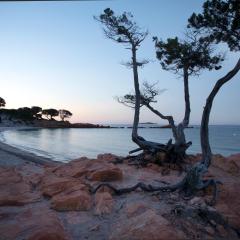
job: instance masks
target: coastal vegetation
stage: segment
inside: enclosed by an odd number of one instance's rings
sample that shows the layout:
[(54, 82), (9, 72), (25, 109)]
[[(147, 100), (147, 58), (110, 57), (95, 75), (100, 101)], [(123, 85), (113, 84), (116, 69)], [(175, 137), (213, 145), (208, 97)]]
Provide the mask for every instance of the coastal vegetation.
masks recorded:
[[(43, 119), (43, 116), (45, 116), (47, 120), (55, 120), (54, 117), (60, 117), (59, 111), (55, 109), (51, 108), (52, 109), (41, 109), (43, 108), (36, 106), (34, 106), (30, 108), (28, 107), (23, 107), (16, 109), (0, 109), (0, 114), (9, 120), (17, 119), (19, 120), (26, 121), (39, 120)], [(71, 117), (72, 115), (73, 114), (68, 114), (68, 117)], [(66, 111), (70, 113), (70, 111), (66, 110), (64, 111)], [(64, 118), (60, 120), (64, 121)]]

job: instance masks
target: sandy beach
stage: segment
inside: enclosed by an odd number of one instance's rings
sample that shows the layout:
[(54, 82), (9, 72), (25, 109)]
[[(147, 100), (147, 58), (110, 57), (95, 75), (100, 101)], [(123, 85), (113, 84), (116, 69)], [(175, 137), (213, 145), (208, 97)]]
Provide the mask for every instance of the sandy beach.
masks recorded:
[[(5, 143), (0, 140), (0, 166), (17, 166), (17, 165), (33, 163), (43, 165), (53, 165), (57, 163), (56, 161), (53, 161), (49, 158), (41, 157), (34, 154), (17, 148), (9, 145)], [(15, 130), (20, 129), (30, 129), (30, 127), (0, 127), (0, 133), (3, 131)]]

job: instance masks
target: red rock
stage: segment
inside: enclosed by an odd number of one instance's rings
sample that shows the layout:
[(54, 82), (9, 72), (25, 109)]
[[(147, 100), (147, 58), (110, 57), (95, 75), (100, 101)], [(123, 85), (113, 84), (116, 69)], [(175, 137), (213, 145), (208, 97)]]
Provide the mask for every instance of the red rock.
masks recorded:
[(135, 202), (133, 203), (127, 204), (126, 208), (125, 209), (126, 213), (128, 218), (132, 217), (144, 212), (148, 209), (150, 208), (146, 206), (146, 203), (142, 202)]
[(52, 174), (46, 174), (41, 183), (41, 190), (43, 195), (45, 196), (52, 197), (57, 194), (69, 189), (75, 186), (84, 187), (80, 181), (76, 179), (67, 177), (58, 177)]
[(65, 240), (70, 239), (64, 230), (62, 225), (55, 212), (51, 211), (45, 206), (39, 206), (35, 208), (31, 208), (14, 210), (16, 212), (12, 212), (12, 210), (4, 210), (10, 212), (6, 215), (10, 215), (5, 219), (6, 225), (0, 225), (0, 239), (15, 239), (38, 240)]
[(108, 192), (97, 192), (95, 195), (95, 214), (98, 215), (108, 214), (111, 213), (113, 206), (114, 201), (113, 200), (112, 195)]
[(164, 218), (160, 215), (158, 215), (152, 210), (146, 210), (146, 211), (136, 216), (130, 218), (126, 220), (120, 222), (113, 226), (113, 230), (111, 235), (110, 235), (109, 239), (114, 240), (124, 240), (128, 239), (135, 240), (163, 240), (170, 239), (174, 240), (187, 239), (183, 232), (179, 231), (175, 227), (171, 226), (169, 222)]
[(64, 177), (68, 176), (78, 178), (88, 178), (89, 180), (96, 181), (114, 181), (121, 180), (123, 176), (123, 174), (120, 168), (116, 167), (115, 165), (104, 160), (93, 160), (84, 158), (82, 159), (72, 161), (69, 163), (61, 166), (53, 170), (53, 171), (56, 175), (60, 177)]
[(26, 181), (25, 180), (17, 171), (16, 169), (12, 168), (0, 168), (0, 206), (16, 206), (38, 201), (40, 198), (40, 196), (38, 192), (32, 190), (32, 186), (30, 182)]
[(104, 153), (106, 154), (99, 154), (97, 157), (98, 160), (103, 161), (111, 162), (117, 159), (118, 157), (119, 159), (119, 157), (113, 154), (109, 153)]
[(112, 166), (108, 166), (107, 168), (100, 169), (90, 174), (89, 179), (89, 180), (96, 181), (100, 181), (104, 182), (109, 181), (115, 181), (122, 180), (123, 175), (121, 170), (117, 167)]
[(219, 212), (223, 214), (223, 216), (227, 218), (230, 224), (237, 228), (240, 228), (240, 199), (237, 195), (240, 191), (240, 186), (238, 181), (236, 182), (223, 182), (223, 185), (219, 186), (220, 191), (218, 196), (216, 208)]
[(231, 155), (230, 157), (226, 158), (220, 155), (215, 155), (213, 156), (212, 165), (221, 169), (233, 175), (239, 176), (240, 174), (240, 158), (239, 154), (235, 154), (237, 155)]
[(91, 197), (88, 191), (74, 188), (67, 191), (66, 191), (54, 196), (53, 197), (51, 200), (51, 207), (56, 210), (59, 211), (86, 211), (90, 209), (92, 205), (92, 202)]

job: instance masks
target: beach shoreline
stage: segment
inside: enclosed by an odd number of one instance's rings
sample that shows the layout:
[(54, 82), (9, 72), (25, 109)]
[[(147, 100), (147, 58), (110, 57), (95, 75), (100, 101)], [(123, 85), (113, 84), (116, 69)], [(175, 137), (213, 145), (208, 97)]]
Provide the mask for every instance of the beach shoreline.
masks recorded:
[[(40, 165), (50, 165), (61, 164), (61, 162), (53, 160), (53, 159), (45, 157), (39, 156), (35, 154), (21, 149), (10, 145), (4, 142), (0, 139), (0, 166), (15, 166), (25, 164), (30, 162), (33, 163)], [(0, 127), (0, 133), (4, 131), (20, 130), (25, 129), (30, 129), (34, 128), (35, 130), (35, 127)]]

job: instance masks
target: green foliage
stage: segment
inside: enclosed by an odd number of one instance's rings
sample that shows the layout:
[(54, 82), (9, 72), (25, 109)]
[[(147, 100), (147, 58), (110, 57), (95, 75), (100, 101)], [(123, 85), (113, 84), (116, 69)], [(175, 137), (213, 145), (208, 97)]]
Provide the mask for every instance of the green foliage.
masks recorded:
[(42, 115), (44, 115), (49, 119), (54, 120), (53, 117), (55, 117), (59, 115), (59, 114), (58, 110), (54, 109), (50, 108), (52, 109), (46, 109), (42, 110)]
[(155, 37), (156, 56), (164, 70), (168, 70), (172, 71), (176, 73), (183, 70), (187, 70), (188, 74), (199, 74), (200, 70), (206, 69), (210, 70), (214, 69), (218, 70), (222, 67), (218, 64), (224, 59), (220, 54), (213, 56), (213, 51), (210, 46), (210, 42), (202, 41), (198, 36), (198, 34), (194, 35), (192, 33), (188, 33), (191, 35), (187, 35), (187, 40), (181, 42), (177, 37), (173, 38), (168, 38), (166, 42), (159, 40)]
[(6, 103), (4, 99), (0, 97), (0, 107), (5, 107)]
[(203, 39), (209, 41), (215, 42), (217, 43), (221, 42), (225, 42), (229, 47), (231, 51), (240, 51), (240, 0), (207, 0), (203, 6), (203, 12), (200, 14), (193, 13), (189, 19), (189, 23), (188, 27), (192, 28), (196, 30), (200, 30), (203, 31), (204, 35)]
[(109, 8), (108, 8), (106, 9), (105, 9), (103, 14), (102, 14), (98, 17), (94, 17), (97, 21), (101, 22), (104, 26), (103, 30), (104, 30), (105, 35), (109, 38), (119, 43), (130, 44), (135, 46), (136, 47), (144, 40), (147, 35), (147, 31), (141, 31), (141, 30), (133, 20), (133, 17), (131, 13), (124, 12), (124, 13), (118, 16), (115, 15), (114, 11)]
[(60, 117), (63, 122), (65, 118), (70, 118), (73, 114), (69, 111), (64, 109), (60, 109), (62, 110), (59, 110), (59, 117)]

